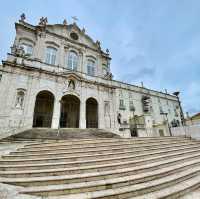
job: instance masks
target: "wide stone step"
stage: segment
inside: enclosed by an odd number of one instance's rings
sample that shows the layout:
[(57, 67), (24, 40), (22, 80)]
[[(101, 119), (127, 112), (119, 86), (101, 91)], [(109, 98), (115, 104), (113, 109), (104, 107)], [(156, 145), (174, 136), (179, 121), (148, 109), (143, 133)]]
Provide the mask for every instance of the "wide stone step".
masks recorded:
[(132, 145), (128, 147), (120, 148), (119, 147), (121, 146), (113, 147), (109, 148), (111, 149), (97, 150), (90, 150), (86, 151), (78, 150), (74, 152), (68, 151), (60, 151), (62, 152), (57, 151), (49, 153), (41, 153), (39, 150), (38, 152), (33, 154), (15, 153), (13, 154), (11, 151), (10, 155), (5, 155), (1, 157), (4, 159), (14, 159), (12, 160), (21, 159), (30, 159), (47, 158), (63, 156), (65, 156), (70, 159), (82, 160), (94, 158), (112, 157), (116, 157), (119, 155), (124, 155), (133, 154), (137, 154), (147, 151), (145, 152), (151, 151), (153, 152), (157, 150), (163, 150), (184, 148), (193, 147), (197, 146), (196, 143), (185, 143), (181, 144), (173, 143), (175, 144), (165, 145), (159, 145), (147, 146), (140, 148), (136, 148)]
[[(87, 192), (87, 198), (107, 198), (112, 196), (112, 198), (126, 198), (138, 196), (142, 194), (147, 193), (168, 187), (184, 181), (200, 174), (200, 166), (195, 166), (185, 170), (168, 175), (164, 177), (146, 182), (135, 184), (135, 180), (137, 177), (141, 177), (141, 175), (134, 175), (123, 177), (111, 179), (107, 179), (93, 182), (93, 181), (81, 183), (68, 184), (58, 185), (53, 185), (33, 187), (27, 187), (21, 190), (21, 193), (28, 194), (43, 196), (51, 196), (64, 195), (68, 195), (67, 197), (70, 198), (69, 195), (67, 194), (74, 194), (78, 193)], [(86, 197), (79, 197), (75, 196), (82, 199)]]
[[(188, 194), (189, 193), (191, 193), (197, 189), (199, 189), (200, 187), (200, 175), (198, 175), (194, 177), (184, 181), (178, 183), (178, 184), (162, 189), (158, 190), (159, 191), (154, 191), (150, 193), (135, 197), (132, 197), (132, 199), (170, 199), (174, 199), (181, 198)], [(57, 199), (62, 199), (63, 197), (62, 195), (61, 197), (57, 196), (56, 195)], [(190, 197), (186, 197), (192, 199), (194, 199), (194, 196), (193, 198), (191, 194)], [(199, 195), (195, 195), (197, 196), (196, 198), (199, 198)], [(55, 197), (51, 197), (51, 199), (55, 199)], [(64, 197), (66, 197), (65, 195)]]
[(7, 155), (2, 156), (3, 159), (0, 160), (1, 165), (9, 165), (16, 164), (14, 165), (21, 164), (27, 164), (48, 163), (46, 162), (51, 163), (61, 161), (65, 160), (64, 161), (66, 162), (66, 166), (69, 165), (72, 167), (74, 166), (91, 165), (95, 165), (108, 163), (112, 161), (112, 163), (117, 162), (129, 160), (135, 160), (142, 159), (146, 157), (151, 157), (151, 158), (159, 156), (162, 156), (166, 154), (172, 154), (179, 155), (190, 152), (198, 152), (200, 149), (198, 145), (193, 145), (195, 146), (188, 146), (176, 149), (177, 148), (171, 149), (172, 148), (168, 149), (157, 150), (153, 152), (150, 150), (144, 151), (140, 151), (136, 153), (132, 153), (128, 156), (126, 153), (119, 155), (115, 156), (116, 154), (111, 153), (110, 155), (102, 156), (101, 154), (99, 155), (94, 156), (88, 155), (77, 157), (76, 156), (72, 157), (65, 156), (53, 157), (44, 158), (24, 159), (15, 159), (11, 156)]
[(71, 148), (71, 147), (78, 148), (96, 147), (101, 146), (109, 146), (110, 143), (114, 143), (119, 144), (119, 143), (123, 144), (135, 144), (133, 145), (140, 144), (145, 144), (158, 143), (162, 144), (163, 143), (175, 141), (188, 141), (188, 139), (184, 138), (167, 138), (165, 139), (159, 139), (153, 140), (155, 139), (149, 140), (144, 139), (142, 140), (128, 139), (111, 139), (110, 141), (106, 141), (104, 142), (101, 140), (93, 141), (91, 139), (90, 143), (82, 141), (79, 143), (68, 142), (61, 141), (63, 142), (55, 142), (46, 144), (44, 143), (39, 144), (35, 145), (26, 145), (21, 149), (19, 150), (33, 150), (52, 149), (56, 149), (63, 146)]
[(19, 147), (18, 151), (12, 152), (9, 154), (14, 155), (27, 155), (31, 156), (33, 155), (52, 154), (63, 153), (74, 154), (78, 155), (78, 153), (83, 154), (91, 154), (99, 153), (104, 154), (102, 153), (110, 151), (115, 152), (120, 151), (128, 149), (133, 149), (137, 150), (144, 149), (150, 149), (153, 147), (158, 147), (163, 146), (161, 147), (178, 145), (182, 146), (183, 145), (191, 145), (198, 144), (195, 142), (189, 142), (189, 143), (186, 141), (176, 141), (174, 142), (170, 142), (162, 143), (162, 145), (158, 143), (149, 144), (141, 145), (135, 145), (127, 143), (117, 144), (111, 144), (108, 146), (95, 147), (89, 148), (77, 148), (73, 147), (71, 148), (67, 147), (63, 147), (56, 149), (50, 149), (32, 150), (21, 150)]
[[(166, 187), (159, 190), (148, 193), (138, 196), (132, 196), (134, 197), (129, 196), (125, 197), (126, 198), (125, 199), (129, 198), (130, 199), (175, 199), (180, 198), (186, 194), (191, 192), (199, 188), (200, 184), (200, 175), (193, 177), (178, 183), (178, 184)], [(85, 199), (92, 198), (94, 199), (98, 197), (91, 197), (92, 194), (94, 195), (94, 193), (80, 193), (82, 194), (72, 194), (65, 196), (67, 195), (55, 196), (51, 196), (47, 198), (50, 199), (79, 199), (77, 198)], [(118, 195), (112, 195), (110, 196), (108, 195), (102, 198), (116, 199), (119, 199)], [(113, 193), (110, 189), (109, 192), (114, 194), (115, 189), (114, 191), (113, 189)], [(97, 192), (102, 195), (102, 191)], [(126, 189), (128, 188), (124, 188), (124, 190)], [(120, 198), (124, 198), (120, 196)]]
[(166, 160), (161, 162), (161, 163), (158, 162), (140, 166), (122, 169), (118, 169), (109, 171), (101, 171), (94, 173), (90, 173), (71, 175), (56, 176), (52, 176), (25, 178), (0, 178), (0, 182), (10, 184), (24, 186), (43, 186), (50, 185), (76, 183), (94, 181), (102, 180), (106, 179), (110, 179), (127, 176), (134, 175), (140, 173), (142, 174), (138, 177), (140, 178), (135, 179), (135, 183), (139, 183), (154, 179), (163, 177), (173, 173), (187, 169), (193, 166), (200, 166), (200, 161), (199, 159), (191, 160), (189, 158), (181, 159), (179, 157), (179, 160), (175, 159)]
[[(55, 169), (69, 168), (71, 173), (74, 173), (76, 170), (77, 168), (77, 172), (81, 172), (81, 173), (85, 171), (89, 172), (96, 171), (104, 170), (105, 171), (111, 169), (109, 170), (120, 168), (125, 168), (131, 166), (140, 165), (144, 162), (145, 163), (149, 162), (147, 163), (155, 162), (161, 160), (166, 157), (160, 157), (156, 156), (158, 157), (144, 159), (137, 161), (124, 161), (119, 163), (111, 164), (105, 164), (94, 166), (95, 165), (88, 166), (76, 167), (72, 166), (66, 162), (57, 162), (49, 163), (31, 164), (13, 165), (0, 165), (1, 171), (21, 171), (30, 170), (53, 169), (57, 168)], [(170, 156), (168, 158), (172, 157), (173, 159), (174, 155)], [(189, 157), (194, 157), (191, 155), (189, 155)]]
[(181, 160), (188, 158), (188, 160), (192, 160), (199, 157), (200, 153), (200, 152), (195, 151), (191, 151), (189, 152), (180, 153), (175, 154), (162, 156), (151, 158), (141, 159), (133, 161), (121, 161), (117, 163), (110, 163), (112, 162), (102, 165), (94, 165), (78, 167), (74, 167), (50, 169), (31, 170), (17, 171), (8, 171), (4, 172), (2, 171), (0, 172), (0, 176), (5, 177), (39, 177), (46, 176), (67, 175), (74, 174), (89, 173), (103, 171), (107, 171), (115, 169), (132, 167), (137, 166), (151, 164), (149, 163), (161, 162), (166, 160), (175, 159), (172, 161), (177, 161)]

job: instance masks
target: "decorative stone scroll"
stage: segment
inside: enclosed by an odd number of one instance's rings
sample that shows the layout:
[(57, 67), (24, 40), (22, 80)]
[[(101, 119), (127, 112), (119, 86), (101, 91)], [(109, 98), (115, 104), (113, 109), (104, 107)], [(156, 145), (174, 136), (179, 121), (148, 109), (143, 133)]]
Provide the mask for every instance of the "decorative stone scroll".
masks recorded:
[(48, 22), (48, 21), (47, 17), (41, 17), (39, 23), (39, 25), (44, 26), (46, 26)]

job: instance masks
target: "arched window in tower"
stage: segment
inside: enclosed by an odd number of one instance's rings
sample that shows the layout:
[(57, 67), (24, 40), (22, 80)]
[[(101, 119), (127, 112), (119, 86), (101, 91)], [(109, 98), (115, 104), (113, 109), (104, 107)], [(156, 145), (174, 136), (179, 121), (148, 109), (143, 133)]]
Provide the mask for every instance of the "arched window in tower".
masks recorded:
[(69, 52), (67, 67), (68, 69), (77, 71), (78, 65), (78, 56), (76, 52), (72, 51)]
[(87, 74), (93, 76), (95, 75), (95, 61), (94, 61), (90, 59), (88, 59), (87, 64)]
[(55, 65), (56, 61), (56, 59), (57, 49), (52, 47), (47, 47), (46, 49), (46, 53), (45, 62), (48, 64)]

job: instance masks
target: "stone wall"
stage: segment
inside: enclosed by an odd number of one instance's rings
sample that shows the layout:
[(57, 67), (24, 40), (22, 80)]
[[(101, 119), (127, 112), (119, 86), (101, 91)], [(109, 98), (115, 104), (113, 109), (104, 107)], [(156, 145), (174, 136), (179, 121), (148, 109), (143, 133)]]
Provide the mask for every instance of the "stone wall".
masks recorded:
[(198, 125), (195, 125), (191, 126), (186, 126), (171, 128), (172, 135), (175, 136), (184, 136), (189, 137), (200, 140), (200, 126)]

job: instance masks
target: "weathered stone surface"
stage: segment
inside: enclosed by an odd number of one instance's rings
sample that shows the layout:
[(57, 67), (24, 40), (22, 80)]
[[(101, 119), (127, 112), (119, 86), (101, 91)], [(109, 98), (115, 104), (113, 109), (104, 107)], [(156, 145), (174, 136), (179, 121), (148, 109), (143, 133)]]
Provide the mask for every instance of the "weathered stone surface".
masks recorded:
[[(143, 199), (172, 198), (198, 196), (195, 190), (199, 187), (200, 181), (200, 143), (186, 138), (176, 137), (172, 137), (158, 138), (144, 138), (126, 139), (114, 138), (82, 139), (34, 141), (32, 144), (30, 141), (18, 141), (14, 143), (6, 143), (5, 140), (1, 151), (7, 151), (7, 153), (3, 152), (0, 161), (0, 182), (14, 185), (12, 186), (3, 185), (4, 190), (8, 190), (9, 198), (19, 199), (20, 197), (25, 199), (46, 197), (50, 199), (77, 198), (85, 199), (92, 198), (130, 198)], [(18, 148), (16, 152), (13, 149)], [(121, 149), (116, 152), (115, 149)]]

